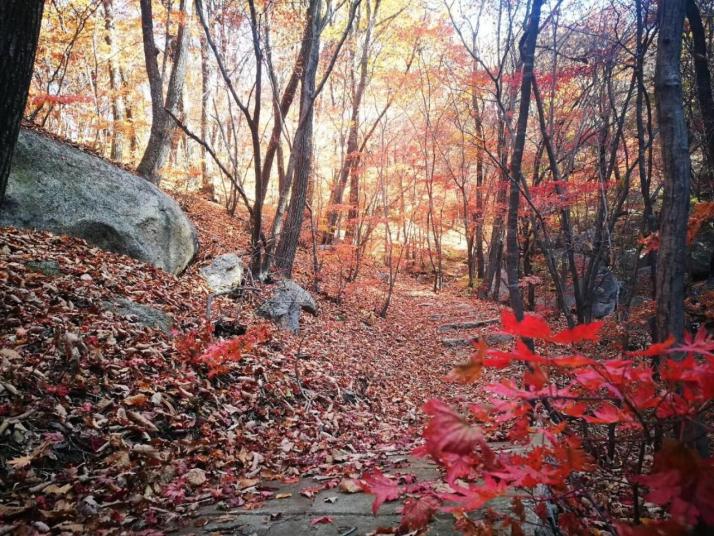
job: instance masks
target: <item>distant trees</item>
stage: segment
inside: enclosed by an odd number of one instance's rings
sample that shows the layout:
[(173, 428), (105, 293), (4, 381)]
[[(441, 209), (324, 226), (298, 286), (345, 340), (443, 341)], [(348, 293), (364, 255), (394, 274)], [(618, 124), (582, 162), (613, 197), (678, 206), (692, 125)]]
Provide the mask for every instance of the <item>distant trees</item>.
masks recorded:
[(29, 91), (45, 0), (3, 0), (0, 4), (0, 204), (4, 200), (11, 163), (19, 132), (21, 122)]
[[(522, 301), (523, 309), (556, 308), (572, 326), (603, 314), (599, 301), (606, 278), (616, 278), (610, 311), (616, 306), (627, 317), (629, 305), (660, 296), (661, 318), (680, 317), (680, 311), (664, 312), (664, 296), (670, 287), (680, 301), (688, 251), (681, 238), (690, 196), (697, 201), (710, 201), (714, 192), (714, 99), (711, 84), (711, 24), (703, 1), (666, 2), (667, 11), (682, 7), (687, 24), (676, 30), (655, 16), (665, 3), (649, 0), (589, 2), (588, 8), (558, 2), (455, 0), (428, 7), (408, 0), (360, 0), (284, 2), (193, 0), (59, 0), (47, 4), (28, 113), (29, 118), (49, 130), (88, 144), (105, 155), (135, 165), (154, 183), (162, 173), (172, 186), (201, 192), (223, 204), (250, 233), (251, 270), (257, 278), (292, 274), (301, 239), (309, 241), (314, 266), (331, 251), (350, 259), (344, 270), (348, 284), (365, 275), (365, 258), (380, 258), (391, 274), (410, 271), (433, 278), (435, 290), (457, 274), (483, 298)], [(543, 4), (538, 36), (529, 33), (528, 21)], [(144, 41), (144, 56), (128, 53), (123, 43)], [(148, 138), (143, 158), (135, 149)], [(676, 262), (657, 262), (662, 255), (680, 259)], [(524, 54), (535, 38), (533, 55)]]

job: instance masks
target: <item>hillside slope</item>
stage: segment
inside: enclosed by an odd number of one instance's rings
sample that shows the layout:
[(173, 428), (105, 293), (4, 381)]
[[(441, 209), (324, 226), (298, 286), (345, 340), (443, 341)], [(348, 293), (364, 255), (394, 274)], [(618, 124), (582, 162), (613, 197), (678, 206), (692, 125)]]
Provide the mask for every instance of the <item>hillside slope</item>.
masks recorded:
[[(389, 319), (376, 318), (372, 310), (383, 291), (367, 285), (340, 304), (319, 295), (320, 316), (304, 318), (299, 336), (286, 335), (255, 317), (254, 311), (271, 287), (251, 287), (240, 301), (221, 297), (212, 302), (210, 323), (206, 323), (208, 290), (197, 273), (200, 266), (215, 255), (229, 251), (245, 251), (247, 238), (239, 218), (230, 218), (221, 207), (196, 198), (182, 198), (181, 203), (197, 224), (202, 248), (198, 261), (179, 278), (129, 258), (89, 247), (83, 241), (40, 232), (3, 228), (0, 237), (0, 450), (0, 513), (7, 527), (20, 527), (34, 521), (36, 527), (80, 533), (112, 527), (147, 529), (181, 517), (205, 502), (223, 501), (230, 505), (259, 504), (271, 494), (255, 487), (260, 478), (290, 480), (311, 470), (328, 478), (356, 477), (394, 449), (408, 449), (417, 435), (420, 405), (429, 397), (458, 398), (459, 389), (444, 383), (441, 377), (453, 366), (454, 358), (443, 353), (428, 291), (407, 284), (399, 287)], [(220, 339), (211, 326), (217, 323), (224, 337), (247, 330), (240, 351), (215, 370), (201, 355)]]

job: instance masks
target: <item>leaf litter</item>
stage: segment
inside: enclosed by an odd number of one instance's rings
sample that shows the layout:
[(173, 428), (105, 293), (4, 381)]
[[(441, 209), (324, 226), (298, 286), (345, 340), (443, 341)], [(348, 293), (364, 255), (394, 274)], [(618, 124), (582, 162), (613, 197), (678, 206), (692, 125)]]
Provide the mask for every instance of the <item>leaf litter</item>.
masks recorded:
[[(76, 533), (160, 532), (162, 525), (180, 523), (206, 504), (254, 508), (276, 495), (263, 483), (276, 480), (291, 482), (312, 474), (319, 483), (315, 492), (338, 486), (348, 492), (359, 492), (359, 477), (391, 455), (410, 451), (423, 422), (418, 407), (437, 394), (453, 404), (473, 402), (473, 390), (444, 380), (455, 359), (444, 352), (423, 296), (411, 292), (414, 282), (399, 283), (388, 319), (376, 319), (373, 313), (384, 292), (368, 278), (339, 304), (325, 291), (317, 296), (321, 308), (319, 317), (304, 316), (299, 336), (277, 331), (252, 313), (272, 289), (258, 284), (239, 300), (215, 297), (206, 321), (209, 293), (197, 270), (215, 255), (246, 247), (240, 221), (213, 204), (189, 196), (180, 200), (197, 224), (202, 248), (198, 260), (179, 278), (135, 260), (88, 246), (84, 241), (37, 231), (3, 228), (0, 237), (0, 517), (3, 529)], [(236, 359), (222, 362), (219, 368), (191, 358), (191, 343), (200, 355), (222, 341), (211, 329), (217, 323), (246, 327), (248, 339), (254, 332), (262, 335), (242, 344)], [(121, 298), (153, 308), (173, 321), (172, 333), (142, 323), (135, 315), (118, 313), (105, 305)], [(298, 281), (310, 282), (308, 253), (301, 251), (296, 272)], [(455, 304), (487, 308), (483, 316), (493, 316), (495, 306), (455, 298)]]

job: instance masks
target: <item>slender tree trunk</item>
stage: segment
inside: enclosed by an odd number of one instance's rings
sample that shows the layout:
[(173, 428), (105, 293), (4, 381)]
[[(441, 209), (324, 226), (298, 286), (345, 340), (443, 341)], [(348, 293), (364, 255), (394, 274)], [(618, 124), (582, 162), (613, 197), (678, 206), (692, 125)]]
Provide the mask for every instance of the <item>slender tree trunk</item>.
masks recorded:
[(714, 98), (712, 94), (711, 77), (709, 67), (706, 35), (700, 12), (695, 0), (688, 0), (686, 11), (693, 42), (693, 56), (696, 79), (697, 96), (704, 127), (705, 139), (705, 151), (709, 167), (707, 175), (711, 179), (714, 175)]
[(297, 249), (304, 214), (308, 183), (312, 165), (312, 142), (314, 109), (313, 102), (316, 86), (316, 77), (319, 58), (320, 40), (319, 17), (320, 0), (310, 0), (310, 51), (308, 55), (301, 83), (300, 123), (296, 133), (290, 160), (288, 176), (292, 177), (292, 191), (285, 224), (280, 233), (280, 238), (275, 251), (275, 266), (287, 277), (291, 277), (294, 260)]
[(114, 22), (114, 9), (113, 0), (103, 0), (105, 24), (105, 42), (109, 48), (108, 72), (110, 84), (112, 104), (111, 104), (113, 124), (111, 136), (111, 159), (117, 161), (121, 162), (124, 157), (125, 137), (124, 132), (126, 117), (126, 109), (124, 95), (124, 87), (117, 62), (118, 51), (114, 36), (115, 29)]
[(476, 115), (476, 125), (478, 138), (478, 142), (476, 158), (476, 190), (475, 194), (476, 202), (476, 211), (474, 215), (475, 235), (474, 233), (475, 249), (475, 257), (477, 268), (476, 274), (480, 280), (484, 278), (484, 261), (483, 238), (483, 224), (484, 218), (483, 195), (484, 171), (484, 151), (483, 147), (485, 142), (481, 117), (476, 97), (474, 92), (473, 99), (474, 112)]
[(168, 157), (171, 145), (171, 139), (175, 126), (167, 110), (176, 116), (185, 78), (190, 33), (187, 29), (187, 22), (189, 11), (187, 0), (181, 0), (179, 11), (179, 27), (176, 42), (176, 50), (167, 89), (165, 102), (163, 95), (163, 81), (159, 70), (157, 57), (158, 53), (154, 38), (152, 4), (151, 0), (140, 0), (144, 49), (147, 72), (150, 88), (152, 107), (152, 126), (148, 143), (137, 171), (152, 183), (158, 185), (160, 181), (160, 172)]
[(690, 163), (687, 125), (684, 112), (680, 62), (683, 29), (687, 0), (668, 0), (659, 3), (658, 14), (659, 32), (655, 76), (655, 97), (660, 134), (660, 141), (664, 171), (664, 194), (660, 222), (660, 245), (658, 254), (656, 316), (658, 338), (663, 341), (670, 335), (681, 341), (684, 333), (684, 303), (686, 240), (689, 203)]
[[(337, 205), (341, 204), (348, 177), (350, 184), (350, 207), (346, 229), (348, 236), (354, 237), (359, 201), (359, 181), (360, 175), (359, 168), (361, 160), (358, 138), (360, 123), (360, 112), (364, 93), (366, 88), (369, 70), (369, 56), (371, 49), (372, 33), (381, 0), (376, 0), (373, 11), (371, 5), (371, 0), (364, 3), (366, 7), (367, 26), (361, 52), (359, 67), (359, 78), (356, 85), (353, 76), (352, 81), (352, 109), (348, 133), (346, 152), (339, 178), (331, 194), (330, 205)], [(339, 210), (332, 209), (328, 212), (327, 223), (327, 231), (323, 239), (323, 243), (330, 243), (335, 236)]]
[[(201, 82), (202, 86), (201, 103), (200, 135), (202, 140), (208, 140), (208, 110), (210, 103), (210, 86), (211, 76), (209, 64), (209, 50), (205, 32), (201, 32), (199, 40), (200, 46), (201, 68)], [(200, 150), (201, 158), (201, 192), (213, 201), (215, 195), (214, 187), (209, 173), (207, 161), (207, 153), (205, 147), (201, 146)]]
[(33, 69), (35, 56), (41, 25), (44, 4), (44, 0), (1, 0), (0, 5), (0, 96), (0, 160), (0, 205), (4, 200), (10, 168), (19, 133), (20, 125), (28, 95)]
[[(296, 95), (310, 47), (310, 30), (306, 27), (301, 42), (301, 47), (279, 103), (276, 103), (277, 95), (274, 99), (274, 120), (273, 127), (264, 159), (261, 182), (267, 186), (269, 182), (275, 157), (278, 156), (279, 177), (285, 174), (282, 169), (282, 160), (280, 139), (282, 132), (284, 120), (288, 113)], [(269, 72), (273, 85), (277, 89), (277, 78), (272, 68), (272, 63), (269, 63)], [(279, 192), (283, 191), (284, 187), (283, 180), (279, 185)], [(266, 53), (269, 53), (269, 47), (266, 47)]]
[[(650, 178), (651, 170), (648, 166), (646, 156), (647, 144), (645, 138), (644, 109), (646, 90), (644, 83), (644, 58), (645, 54), (644, 31), (644, 17), (642, 0), (636, 0), (635, 4), (636, 14), (636, 68), (637, 82), (636, 105), (636, 123), (638, 146), (637, 161), (641, 195), (644, 203), (642, 228), (642, 234), (646, 237), (655, 231), (657, 225), (652, 204), (650, 189)], [(656, 252), (652, 251), (646, 255), (645, 261), (649, 267), (652, 292), (654, 296), (656, 285)], [(639, 265), (636, 261), (632, 290), (628, 296), (628, 307), (632, 297), (636, 282)], [(649, 319), (651, 336), (656, 340), (656, 319)]]
[(523, 301), (519, 286), (519, 259), (518, 228), (518, 215), (520, 196), (520, 184), (522, 180), (522, 164), (528, 120), (534, 64), (534, 58), (539, 26), (541, 6), (544, 0), (534, 0), (526, 35), (521, 45), (522, 67), (522, 77), (518, 121), (510, 169), (510, 181), (509, 204), (507, 220), (506, 266), (511, 307), (518, 321), (523, 318)]
[[(560, 212), (561, 228), (564, 238), (569, 271), (572, 282), (578, 322), (582, 323), (585, 317), (584, 306), (579, 275), (575, 259), (573, 234), (569, 207), (563, 203)], [(533, 78), (532, 85), (538, 111), (539, 124), (544, 145), (547, 154), (552, 176), (555, 183), (556, 193), (565, 201), (566, 192), (562, 184), (563, 178), (560, 172), (554, 148), (547, 130), (545, 112), (541, 96), (535, 78)], [(569, 318), (569, 312), (564, 308), (568, 306), (563, 300), (564, 315)], [(558, 278), (556, 269), (553, 273), (554, 280)], [(555, 262), (552, 266), (555, 270)]]
[(503, 211), (507, 196), (508, 175), (505, 170), (506, 169), (507, 147), (505, 135), (505, 124), (506, 118), (502, 117), (499, 119), (498, 134), (498, 151), (500, 160), (501, 173), (497, 185), (495, 215), (492, 227), (486, 268), (479, 292), (479, 297), (483, 299), (487, 298), (496, 280), (496, 287), (492, 296), (497, 300), (500, 284), (500, 272), (503, 243), (504, 224)]

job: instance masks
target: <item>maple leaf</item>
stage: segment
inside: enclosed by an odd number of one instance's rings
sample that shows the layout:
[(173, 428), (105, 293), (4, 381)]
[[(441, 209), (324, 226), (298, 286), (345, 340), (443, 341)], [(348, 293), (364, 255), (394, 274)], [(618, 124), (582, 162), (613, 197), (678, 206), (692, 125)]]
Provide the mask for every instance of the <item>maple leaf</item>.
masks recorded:
[(629, 352), (628, 351), (626, 355), (634, 357), (638, 356), (645, 357), (655, 357), (660, 355), (666, 352), (675, 342), (674, 337), (670, 337), (663, 342), (652, 344), (647, 348), (643, 350), (633, 351)]
[(394, 481), (385, 476), (377, 467), (364, 476), (362, 480), (362, 486), (365, 492), (375, 495), (372, 507), (373, 514), (376, 515), (381, 505), (385, 502), (396, 500), (400, 498), (403, 492), (403, 488)]
[(585, 341), (598, 341), (600, 337), (600, 330), (605, 323), (601, 321), (584, 324), (581, 324), (571, 329), (567, 329), (558, 333), (550, 338), (550, 341), (559, 344), (572, 344)]
[(487, 346), (483, 340), (480, 340), (476, 349), (471, 355), (470, 359), (465, 363), (456, 366), (447, 376), (447, 380), (463, 384), (473, 383), (480, 377), (484, 362), (484, 356), (487, 350)]
[(477, 485), (461, 486), (455, 484), (451, 486), (454, 491), (453, 493), (439, 493), (438, 496), (441, 500), (453, 502), (458, 506), (453, 506), (445, 507), (444, 510), (449, 512), (470, 511), (477, 510), (481, 508), (489, 501), (496, 497), (503, 495), (507, 489), (507, 484), (502, 480), (497, 480), (491, 476), (487, 475), (482, 483)]
[(594, 360), (581, 355), (574, 355), (570, 356), (565, 356), (553, 359), (548, 363), (552, 365), (563, 368), (577, 368), (589, 365), (592, 365), (596, 363)]
[(688, 332), (684, 334), (684, 342), (676, 347), (669, 350), (670, 353), (685, 352), (710, 357), (714, 357), (714, 338), (709, 333), (705, 326), (700, 327), (700, 328), (695, 336)]
[(411, 531), (416, 531), (426, 527), (441, 504), (438, 498), (431, 495), (418, 498), (408, 498), (404, 504), (400, 524), (400, 531), (404, 533)]
[(503, 331), (512, 335), (528, 338), (534, 338), (547, 339), (551, 338), (552, 334), (550, 327), (546, 321), (537, 315), (525, 314), (523, 320), (518, 321), (514, 313), (509, 309), (504, 309), (501, 313), (501, 322)]
[(593, 412), (593, 416), (583, 416), (583, 419), (587, 422), (594, 424), (611, 424), (621, 422), (629, 422), (633, 419), (628, 414), (623, 412), (622, 410), (610, 403), (603, 403), (597, 410)]
[(423, 411), (431, 417), (425, 429), (423, 435), (426, 440), (426, 451), (437, 459), (445, 452), (457, 454), (467, 454), (473, 451), (477, 444), (485, 444), (482, 434), (478, 429), (468, 424), (462, 417), (441, 401), (433, 399), (424, 404)]
[(334, 520), (333, 519), (332, 517), (328, 516), (321, 516), (319, 517), (313, 518), (310, 523), (311, 526), (314, 526), (322, 524), (332, 524)]
[(707, 525), (714, 525), (714, 481), (711, 476), (714, 465), (710, 459), (703, 460), (697, 452), (678, 441), (668, 439), (655, 455), (652, 473), (633, 478), (635, 482), (645, 485), (651, 490), (646, 499), (657, 504), (669, 506), (669, 512), (674, 520), (694, 526), (700, 518)]

